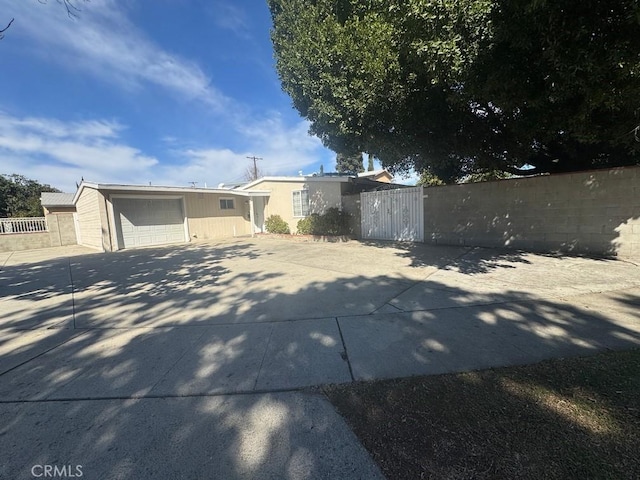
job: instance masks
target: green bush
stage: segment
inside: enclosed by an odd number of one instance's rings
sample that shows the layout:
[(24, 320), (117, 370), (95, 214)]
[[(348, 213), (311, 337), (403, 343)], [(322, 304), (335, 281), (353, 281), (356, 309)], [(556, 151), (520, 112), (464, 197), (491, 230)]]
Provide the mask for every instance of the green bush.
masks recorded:
[(323, 215), (315, 214), (300, 220), (297, 225), (297, 231), (299, 234), (316, 235), (329, 235), (333, 236), (346, 235), (350, 234), (349, 221), (349, 215), (345, 212), (341, 211), (337, 208), (329, 208)]
[(290, 234), (290, 229), (288, 224), (278, 215), (271, 215), (266, 219), (265, 223), (265, 227), (267, 232), (277, 234)]
[(315, 213), (310, 216), (304, 218), (298, 221), (297, 226), (297, 233), (303, 235), (308, 235), (317, 234), (318, 228), (319, 217), (321, 216)]
[(340, 210), (337, 208), (333, 207), (330, 208), (321, 216), (322, 220), (321, 225), (325, 235), (345, 235), (349, 234), (349, 216), (347, 213)]

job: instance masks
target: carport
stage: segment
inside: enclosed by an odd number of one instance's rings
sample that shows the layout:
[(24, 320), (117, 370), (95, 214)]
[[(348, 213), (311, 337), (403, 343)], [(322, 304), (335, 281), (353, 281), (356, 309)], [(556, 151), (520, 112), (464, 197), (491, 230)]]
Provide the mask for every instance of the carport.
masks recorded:
[[(83, 181), (74, 197), (77, 213), (81, 244), (105, 251), (112, 251), (129, 248), (189, 242), (193, 239), (206, 239), (225, 238), (252, 235), (262, 229), (258, 219), (262, 217), (262, 212), (257, 212), (253, 200), (269, 196), (269, 192), (184, 187), (101, 184)], [(264, 201), (258, 201), (258, 206), (264, 205)]]

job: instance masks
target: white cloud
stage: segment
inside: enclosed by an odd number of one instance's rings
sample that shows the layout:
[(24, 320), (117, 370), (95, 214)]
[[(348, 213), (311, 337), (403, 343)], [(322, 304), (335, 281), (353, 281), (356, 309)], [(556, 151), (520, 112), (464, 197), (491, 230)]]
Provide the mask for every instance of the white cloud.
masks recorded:
[(243, 181), (246, 170), (253, 163), (246, 157), (253, 156), (261, 157), (258, 164), (261, 171), (268, 175), (292, 175), (303, 169), (307, 174), (310, 167), (321, 159), (323, 148), (318, 138), (308, 136), (308, 123), (302, 121), (291, 127), (285, 125), (279, 114), (273, 113), (270, 117), (260, 120), (255, 120), (251, 123), (239, 124), (234, 126), (247, 142), (247, 148), (242, 151), (234, 151), (226, 148), (210, 147), (184, 149), (175, 153), (183, 158), (182, 165), (168, 166), (161, 169), (164, 178), (182, 178), (183, 183), (200, 179), (209, 186), (214, 186), (220, 183), (231, 183)]
[(231, 31), (241, 38), (250, 38), (249, 29), (246, 12), (235, 4), (219, 1), (213, 4), (209, 11), (216, 25), (221, 28)]
[[(301, 120), (290, 126), (278, 112), (258, 113), (242, 102), (226, 97), (215, 87), (197, 63), (167, 51), (151, 40), (129, 19), (123, 2), (112, 0), (94, 0), (77, 3), (82, 8), (78, 19), (70, 19), (56, 0), (43, 4), (21, 1), (0, 0), (0, 12), (16, 19), (11, 32), (32, 53), (80, 72), (90, 74), (112, 85), (128, 89), (159, 87), (182, 100), (192, 100), (207, 107), (207, 118), (201, 118), (190, 109), (187, 121), (206, 123), (213, 118), (224, 123), (236, 145), (240, 140), (242, 146), (232, 150), (224, 143), (181, 138), (172, 132), (161, 132), (153, 150), (164, 149), (159, 158), (149, 154), (141, 144), (130, 144), (122, 137), (128, 126), (116, 121), (97, 117), (80, 121), (69, 121), (58, 118), (29, 115), (18, 116), (0, 112), (0, 173), (19, 173), (71, 192), (80, 178), (99, 182), (182, 185), (194, 180), (213, 187), (221, 182), (241, 181), (250, 162), (246, 157), (253, 154), (264, 159), (259, 163), (262, 171), (275, 175), (296, 174), (300, 169), (309, 172), (314, 164), (322, 161), (327, 172), (335, 162), (333, 155), (324, 149), (318, 139), (307, 134), (309, 124)], [(231, 4), (219, 2), (215, 7), (226, 16), (220, 18), (220, 27), (231, 29), (240, 34), (247, 29), (247, 18), (244, 12)]]
[(125, 127), (117, 122), (103, 119), (64, 122), (58, 119), (31, 117), (20, 118), (0, 112), (0, 173), (18, 173), (67, 191), (74, 191), (76, 182), (82, 177), (88, 180), (109, 183), (122, 183), (168, 185), (186, 185), (193, 180), (213, 188), (220, 183), (238, 182), (244, 180), (244, 173), (251, 163), (247, 156), (255, 155), (263, 158), (259, 164), (262, 171), (271, 175), (291, 175), (300, 170), (310, 173), (309, 168), (322, 159), (323, 149), (319, 140), (307, 134), (308, 125), (305, 121), (288, 128), (277, 114), (241, 128), (248, 147), (241, 152), (218, 146), (205, 145), (197, 148), (166, 149), (167, 156), (177, 157), (177, 162), (171, 163), (163, 162), (126, 143), (120, 136)]
[(98, 120), (63, 122), (59, 120), (33, 117), (20, 118), (1, 113), (0, 118), (0, 173), (19, 173), (46, 183), (68, 190), (73, 190), (75, 183), (83, 176), (101, 181), (123, 181), (128, 177), (137, 177), (141, 174), (150, 170), (158, 164), (158, 160), (120, 141), (118, 136), (123, 127), (115, 122), (107, 120)]
[(18, 19), (12, 27), (12, 35), (25, 35), (30, 41), (33, 49), (40, 52), (53, 61), (62, 62), (70, 68), (80, 69), (106, 81), (128, 88), (137, 88), (147, 83), (154, 84), (165, 89), (182, 98), (203, 102), (210, 107), (222, 109), (229, 100), (211, 84), (210, 80), (196, 63), (166, 51), (146, 37), (127, 17), (120, 3), (108, 0), (94, 0), (82, 4), (78, 19), (69, 18), (65, 10), (56, 1), (35, 5), (28, 1), (13, 2), (0, 0), (0, 10)]

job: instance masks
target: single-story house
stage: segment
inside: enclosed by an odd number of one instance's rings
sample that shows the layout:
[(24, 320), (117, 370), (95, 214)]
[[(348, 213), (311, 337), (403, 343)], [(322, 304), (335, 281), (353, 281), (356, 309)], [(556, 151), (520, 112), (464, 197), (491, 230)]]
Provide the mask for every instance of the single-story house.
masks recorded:
[(127, 248), (185, 242), (195, 239), (210, 239), (252, 235), (263, 232), (266, 218), (272, 215), (280, 215), (295, 233), (299, 220), (313, 213), (322, 213), (329, 207), (342, 208), (343, 196), (389, 186), (385, 182), (345, 175), (328, 174), (291, 177), (264, 177), (244, 185), (227, 188), (206, 188), (140, 185), (106, 184), (82, 181), (75, 194), (61, 194), (65, 197), (43, 196), (42, 201), (48, 215), (67, 213), (72, 223), (77, 243), (105, 251), (113, 251)]
[(264, 223), (257, 216), (254, 209), (254, 200), (270, 194), (259, 190), (246, 191), (202, 188), (160, 186), (103, 184), (82, 181), (74, 197), (78, 221), (78, 244), (110, 251), (126, 248), (184, 242), (194, 239), (208, 239), (248, 235), (256, 231), (255, 223)]

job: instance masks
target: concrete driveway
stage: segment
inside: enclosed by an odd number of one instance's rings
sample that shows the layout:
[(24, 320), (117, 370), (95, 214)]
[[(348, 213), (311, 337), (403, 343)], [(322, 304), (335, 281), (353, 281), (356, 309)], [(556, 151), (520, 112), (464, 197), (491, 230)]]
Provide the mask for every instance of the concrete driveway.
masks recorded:
[(303, 388), (330, 383), (440, 373), (532, 362), (552, 357), (590, 354), (605, 349), (640, 347), (640, 267), (625, 262), (527, 254), (484, 249), (351, 242), (335, 244), (259, 238), (98, 254), (79, 247), (0, 255), (0, 446), (5, 455), (0, 478), (33, 478), (33, 465), (81, 465), (85, 478), (377, 478), (381, 474), (339, 416), (320, 394)]

